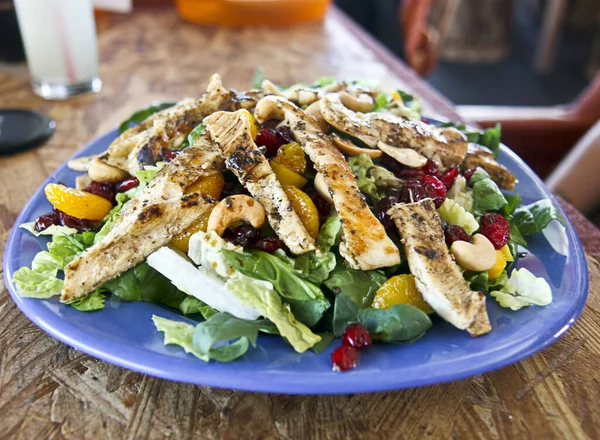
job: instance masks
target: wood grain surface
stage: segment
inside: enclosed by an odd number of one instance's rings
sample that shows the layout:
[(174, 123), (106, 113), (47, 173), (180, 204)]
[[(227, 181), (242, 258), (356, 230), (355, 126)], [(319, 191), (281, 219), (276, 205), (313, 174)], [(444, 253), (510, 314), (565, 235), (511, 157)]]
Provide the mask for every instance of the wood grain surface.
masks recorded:
[[(589, 257), (591, 283), (590, 298), (581, 318), (558, 342), (533, 357), (495, 372), (460, 381), (418, 389), (376, 394), (333, 396), (295, 396), (245, 393), (174, 383), (134, 373), (88, 357), (51, 338), (28, 321), (15, 306), (0, 282), (0, 439), (187, 438), (264, 439), (345, 438), (561, 439), (600, 438), (600, 373), (600, 267), (594, 258)], [(228, 87), (247, 88), (257, 66), (264, 67), (267, 77), (284, 85), (324, 75), (371, 77), (389, 86), (403, 85), (418, 92), (440, 115), (457, 117), (447, 102), (335, 10), (323, 24), (310, 24), (284, 29), (254, 29), (230, 30), (198, 27), (181, 21), (172, 9), (141, 9), (131, 16), (103, 15), (99, 24), (100, 73), (105, 85), (101, 93), (61, 102), (46, 102), (31, 93), (24, 67), (0, 67), (0, 107), (28, 107), (49, 113), (57, 122), (57, 132), (45, 147), (0, 159), (0, 249), (4, 249), (8, 234), (20, 209), (42, 180), (85, 143), (119, 123), (134, 110), (154, 100), (201, 94), (211, 73), (220, 71)], [(600, 256), (600, 233), (576, 212), (570, 213), (591, 253)]]

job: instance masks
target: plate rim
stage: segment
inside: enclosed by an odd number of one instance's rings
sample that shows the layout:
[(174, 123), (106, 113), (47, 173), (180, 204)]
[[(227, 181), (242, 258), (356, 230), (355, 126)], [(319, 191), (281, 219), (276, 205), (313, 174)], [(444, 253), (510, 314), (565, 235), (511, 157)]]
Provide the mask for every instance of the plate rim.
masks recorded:
[[(95, 138), (72, 155), (49, 175), (32, 194), (20, 212), (11, 230), (5, 247), (3, 265), (4, 281), (13, 301), (25, 316), (42, 330), (63, 343), (92, 357), (129, 370), (159, 378), (184, 383), (245, 391), (284, 394), (343, 394), (388, 391), (426, 386), (458, 380), (489, 372), (513, 364), (542, 350), (554, 342), (570, 329), (585, 307), (589, 291), (589, 273), (584, 249), (575, 228), (558, 200), (533, 171), (519, 156), (502, 143), (501, 148), (532, 180), (535, 184), (558, 208), (567, 221), (566, 233), (576, 246), (569, 247), (569, 254), (574, 260), (574, 266), (580, 269), (573, 290), (580, 293), (579, 300), (564, 319), (539, 334), (511, 347), (517, 353), (504, 356), (493, 353), (487, 361), (471, 363), (458, 371), (443, 372), (434, 376), (419, 377), (407, 383), (394, 375), (383, 375), (376, 381), (360, 381), (360, 369), (347, 373), (333, 375), (327, 372), (328, 381), (319, 381), (320, 392), (309, 391), (302, 375), (300, 381), (289, 380), (294, 374), (285, 373), (283, 382), (276, 380), (276, 374), (250, 372), (245, 374), (239, 371), (232, 375), (226, 375), (222, 373), (202, 375), (200, 381), (190, 377), (182, 377), (178, 375), (178, 370), (158, 369), (142, 361), (137, 361), (130, 356), (116, 355), (109, 350), (98, 349), (85, 341), (97, 338), (86, 333), (84, 340), (71, 337), (58, 330), (29, 308), (24, 305), (23, 299), (17, 294), (9, 277), (14, 271), (10, 250), (16, 247), (18, 237), (25, 232), (17, 226), (23, 222), (24, 214), (33, 208), (45, 185), (56, 179), (57, 175), (67, 168), (68, 161), (83, 154), (102, 139), (116, 137), (118, 130), (115, 128)], [(133, 351), (129, 346), (132, 354), (149, 353), (146, 349), (136, 347)], [(350, 387), (344, 377), (351, 377), (355, 379)], [(258, 380), (260, 375), (269, 380)], [(198, 362), (204, 361), (193, 358)]]

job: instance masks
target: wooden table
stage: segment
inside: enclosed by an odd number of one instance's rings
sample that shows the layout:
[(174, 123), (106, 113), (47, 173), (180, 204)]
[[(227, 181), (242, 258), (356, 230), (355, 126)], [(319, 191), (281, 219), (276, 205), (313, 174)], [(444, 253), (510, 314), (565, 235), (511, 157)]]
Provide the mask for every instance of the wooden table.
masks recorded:
[[(173, 383), (124, 370), (89, 357), (58, 342), (29, 322), (13, 304), (4, 285), (0, 284), (0, 438), (188, 438), (458, 438), (600, 438), (599, 384), (600, 344), (600, 280), (598, 263), (590, 257), (591, 288), (589, 302), (580, 320), (558, 342), (533, 357), (499, 371), (456, 382), (431, 387), (378, 394), (335, 396), (300, 396), (253, 394)], [(172, 9), (140, 10), (132, 16), (107, 15), (101, 18), (99, 39), (103, 92), (63, 102), (46, 102), (31, 93), (24, 67), (0, 70), (0, 107), (28, 107), (49, 113), (57, 122), (57, 132), (44, 148), (0, 159), (0, 249), (4, 246), (19, 210), (46, 176), (82, 145), (121, 121), (135, 109), (155, 99), (176, 98), (201, 94), (211, 73), (220, 71), (228, 87), (247, 88), (257, 66), (262, 66), (270, 79), (286, 85), (324, 75), (371, 77), (391, 86), (405, 86), (421, 95), (440, 115), (456, 117), (451, 105), (334, 9), (323, 24), (311, 24), (279, 30), (249, 29), (237, 31), (198, 27), (181, 21)], [(600, 232), (575, 211), (569, 211), (590, 255), (600, 256)]]

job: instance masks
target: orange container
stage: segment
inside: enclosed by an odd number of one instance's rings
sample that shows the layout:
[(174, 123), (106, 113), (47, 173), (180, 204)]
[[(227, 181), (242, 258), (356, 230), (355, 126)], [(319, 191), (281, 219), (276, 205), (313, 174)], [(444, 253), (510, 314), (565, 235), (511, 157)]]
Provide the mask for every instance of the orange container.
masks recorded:
[(185, 19), (196, 23), (207, 24), (213, 24), (229, 26), (262, 26), (267, 25), (282, 26), (304, 21), (322, 20), (332, 0), (175, 0), (180, 15)]

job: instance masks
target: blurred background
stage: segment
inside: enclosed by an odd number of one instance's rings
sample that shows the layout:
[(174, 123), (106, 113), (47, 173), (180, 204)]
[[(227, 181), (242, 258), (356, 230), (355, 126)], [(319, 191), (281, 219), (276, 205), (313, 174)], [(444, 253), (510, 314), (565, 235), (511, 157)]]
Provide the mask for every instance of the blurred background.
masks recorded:
[[(422, 77), (457, 105), (459, 114), (466, 120), (484, 127), (503, 123), (503, 141), (519, 154), (554, 189), (563, 194), (581, 210), (593, 217), (600, 202), (600, 187), (595, 169), (600, 163), (600, 75), (600, 0), (333, 0), (335, 4), (409, 65)], [(311, 6), (297, 7), (299, 0), (249, 0), (235, 2), (223, 0), (95, 0), (98, 31), (102, 31), (100, 18), (104, 10), (128, 14), (144, 4), (168, 3), (178, 7), (181, 15), (191, 21), (227, 25), (254, 24), (286, 24), (291, 22), (317, 19), (327, 8), (330, 0), (312, 0)], [(12, 0), (0, 0), (0, 62), (5, 69), (23, 62), (24, 54)], [(267, 14), (261, 12), (249, 18), (248, 13), (268, 3), (274, 12)], [(233, 3), (247, 5), (243, 14), (233, 7)], [(247, 9), (250, 4), (258, 5), (253, 9)]]

